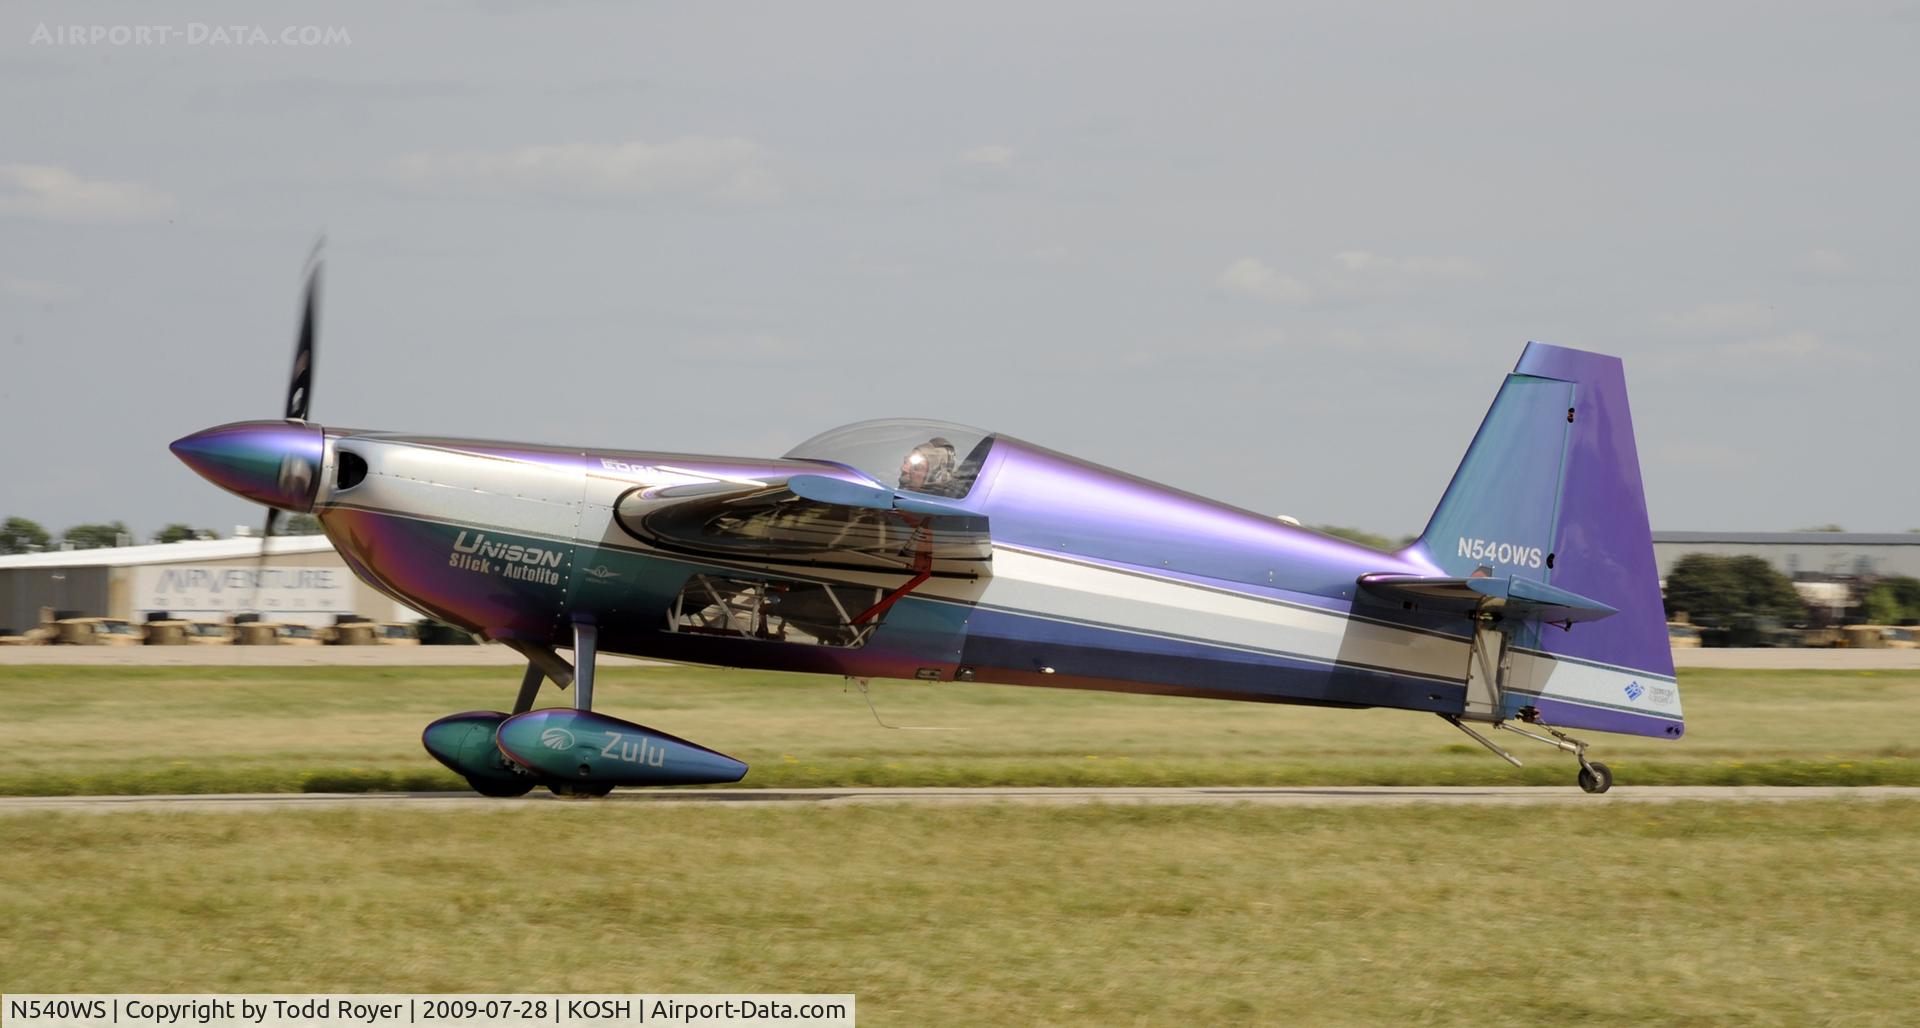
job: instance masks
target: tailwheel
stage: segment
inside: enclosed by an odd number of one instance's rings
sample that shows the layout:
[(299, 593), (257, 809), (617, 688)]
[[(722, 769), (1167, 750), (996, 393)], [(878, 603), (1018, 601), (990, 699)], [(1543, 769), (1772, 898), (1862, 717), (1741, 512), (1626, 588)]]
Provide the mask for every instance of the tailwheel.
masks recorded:
[(509, 780), (464, 776), (471, 788), (481, 795), (494, 798), (515, 798), (523, 796), (532, 790), (534, 784), (530, 779), (520, 778)]
[[(1495, 721), (1491, 727), (1519, 735), (1573, 754), (1580, 764), (1577, 780), (1581, 788), (1588, 794), (1606, 793), (1613, 784), (1613, 774), (1606, 764), (1586, 759), (1588, 744), (1538, 720), (1537, 715), (1528, 708), (1521, 712), (1522, 719), (1546, 730), (1550, 735), (1540, 735), (1505, 721)], [(1442, 718), (1495, 754), (1517, 767), (1523, 766), (1521, 761), (1472, 728), (1459, 715), (1441, 714)]]

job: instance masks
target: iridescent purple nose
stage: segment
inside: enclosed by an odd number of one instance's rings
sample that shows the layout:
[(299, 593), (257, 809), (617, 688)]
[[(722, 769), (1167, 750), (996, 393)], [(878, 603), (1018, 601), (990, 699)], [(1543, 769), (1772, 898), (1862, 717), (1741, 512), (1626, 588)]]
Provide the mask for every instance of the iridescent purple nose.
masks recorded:
[(175, 455), (204, 478), (233, 493), (264, 505), (296, 512), (310, 512), (317, 494), (325, 440), (320, 426), (288, 421), (247, 421), (211, 428), (175, 441), (170, 448)]

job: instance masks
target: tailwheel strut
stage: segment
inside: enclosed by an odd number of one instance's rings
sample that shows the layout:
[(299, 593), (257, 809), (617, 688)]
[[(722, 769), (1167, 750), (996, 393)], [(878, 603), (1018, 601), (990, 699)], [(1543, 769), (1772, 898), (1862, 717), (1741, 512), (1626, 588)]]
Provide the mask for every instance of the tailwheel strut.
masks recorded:
[[(1539, 721), (1536, 715), (1528, 718), (1529, 722), (1545, 730), (1549, 734), (1543, 735), (1516, 726), (1505, 720), (1491, 723), (1494, 729), (1507, 731), (1573, 754), (1580, 765), (1577, 781), (1583, 791), (1592, 794), (1606, 793), (1613, 785), (1613, 774), (1606, 764), (1587, 759), (1586, 752), (1590, 744)], [(1495, 754), (1516, 767), (1524, 766), (1520, 760), (1468, 725), (1458, 715), (1440, 714), (1442, 718)]]
[(1583, 791), (1594, 794), (1604, 793), (1612, 787), (1613, 775), (1608, 765), (1587, 759), (1586, 752), (1589, 744), (1541, 721), (1537, 709), (1527, 705), (1518, 712), (1522, 720), (1546, 730), (1554, 738), (1550, 740), (1503, 722), (1501, 728), (1554, 746), (1575, 755), (1581, 769), (1577, 779)]

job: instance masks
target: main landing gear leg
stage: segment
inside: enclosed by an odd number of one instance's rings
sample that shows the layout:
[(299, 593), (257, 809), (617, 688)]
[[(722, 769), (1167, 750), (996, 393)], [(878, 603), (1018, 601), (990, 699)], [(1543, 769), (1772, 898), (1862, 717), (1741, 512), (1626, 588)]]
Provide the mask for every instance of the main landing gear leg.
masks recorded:
[[(574, 643), (573, 650), (573, 663), (574, 709), (583, 712), (592, 711), (595, 669), (597, 662), (597, 625), (577, 622), (573, 626)], [(563, 783), (548, 785), (549, 790), (557, 796), (569, 798), (602, 798), (611, 792), (613, 786), (603, 786)]]
[[(1493, 728), (1514, 733), (1575, 755), (1580, 767), (1577, 779), (1579, 785), (1587, 793), (1596, 794), (1608, 792), (1613, 782), (1612, 772), (1604, 763), (1588, 760), (1586, 753), (1589, 743), (1532, 719), (1530, 722), (1546, 730), (1551, 738), (1517, 727), (1506, 721), (1493, 722)], [(1523, 766), (1521, 761), (1469, 726), (1456, 715), (1442, 714), (1440, 716), (1495, 754), (1517, 767)]]
[(586, 712), (592, 709), (594, 677), (597, 654), (597, 627), (591, 624), (575, 623), (573, 627), (575, 684), (574, 705), (576, 710)]
[(560, 689), (567, 689), (576, 679), (574, 668), (549, 646), (529, 643), (514, 639), (507, 639), (502, 642), (528, 660), (529, 666), (524, 674), (513, 712), (517, 714), (530, 710), (537, 697), (541, 678), (551, 679)]
[(511, 712), (516, 715), (531, 710), (546, 675), (537, 664), (530, 661), (524, 673), (521, 685)]
[[(527, 658), (528, 663), (512, 713), (517, 715), (531, 710), (540, 690), (542, 679), (552, 679), (561, 689), (574, 688), (573, 707), (580, 711), (592, 711), (594, 676), (597, 660), (597, 626), (585, 623), (574, 623), (573, 628), (573, 660), (571, 665), (551, 647), (510, 640), (505, 643)], [(549, 784), (548, 789), (556, 795), (567, 797), (598, 797), (607, 795), (613, 787), (564, 784)]]

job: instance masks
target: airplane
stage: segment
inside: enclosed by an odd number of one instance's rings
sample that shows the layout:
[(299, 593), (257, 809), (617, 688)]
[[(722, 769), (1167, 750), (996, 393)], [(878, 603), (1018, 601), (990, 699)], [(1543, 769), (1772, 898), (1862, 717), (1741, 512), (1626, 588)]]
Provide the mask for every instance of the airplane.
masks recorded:
[[(1678, 739), (1684, 731), (1621, 362), (1610, 356), (1530, 342), (1505, 380), (1420, 537), (1391, 554), (989, 431), (920, 419), (864, 421), (815, 435), (778, 458), (728, 457), (463, 439), (325, 427), (309, 420), (321, 268), (311, 260), (284, 418), (214, 426), (172, 443), (172, 453), (213, 484), (268, 507), (266, 536), (282, 511), (311, 513), (357, 576), (407, 606), (516, 650), (528, 661), (511, 711), (463, 711), (424, 729), (425, 749), (485, 796), (519, 796), (541, 785), (562, 796), (604, 796), (614, 787), (730, 783), (745, 776), (747, 765), (712, 749), (594, 709), (594, 668), (601, 652), (704, 665), (936, 682), (987, 683), (1433, 713), (1518, 767), (1491, 733), (1511, 732), (1573, 754), (1583, 790), (1605, 793), (1614, 776), (1569, 729)], [(571, 706), (534, 708), (545, 680), (572, 691)]]

